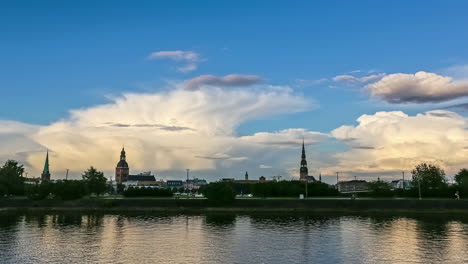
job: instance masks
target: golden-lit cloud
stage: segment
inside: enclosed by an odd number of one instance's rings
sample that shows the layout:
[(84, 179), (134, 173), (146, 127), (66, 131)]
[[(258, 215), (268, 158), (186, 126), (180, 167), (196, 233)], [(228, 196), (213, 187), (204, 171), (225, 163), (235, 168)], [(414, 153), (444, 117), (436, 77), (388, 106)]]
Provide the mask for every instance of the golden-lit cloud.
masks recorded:
[[(113, 99), (110, 103), (83, 109), (71, 111), (70, 116), (64, 119), (46, 126), (37, 126), (26, 135), (35, 145), (35, 151), (41, 146), (43, 150), (50, 149), (51, 167), (56, 171), (63, 171), (67, 169), (78, 172), (85, 170), (87, 166), (93, 165), (102, 170), (113, 172), (122, 146), (126, 148), (129, 158), (129, 164), (133, 171), (154, 170), (181, 170), (188, 168), (195, 170), (213, 170), (220, 162), (224, 167), (229, 163), (240, 163), (250, 159), (239, 150), (249, 144), (252, 148), (252, 143), (235, 135), (237, 127), (247, 121), (279, 114), (285, 114), (308, 110), (314, 105), (302, 97), (295, 95), (290, 88), (264, 85), (247, 89), (237, 88), (224, 89), (219, 87), (202, 88), (195, 91), (186, 91), (182, 85), (169, 91), (144, 94), (128, 93)], [(42, 168), (44, 159), (44, 152), (31, 152), (26, 156), (27, 163), (31, 165), (31, 170), (38, 174)], [(26, 134), (19, 131), (20, 135)]]
[(418, 162), (432, 162), (445, 168), (449, 173), (467, 165), (468, 143), (467, 119), (453, 112), (441, 110), (436, 110), (410, 116), (400, 111), (388, 112), (378, 112), (373, 115), (363, 115), (357, 119), (359, 124), (355, 126), (342, 126), (330, 132), (333, 136), (348, 146), (348, 150), (335, 154), (340, 163), (329, 169), (339, 171), (345, 171), (359, 173), (386, 173), (412, 169)]

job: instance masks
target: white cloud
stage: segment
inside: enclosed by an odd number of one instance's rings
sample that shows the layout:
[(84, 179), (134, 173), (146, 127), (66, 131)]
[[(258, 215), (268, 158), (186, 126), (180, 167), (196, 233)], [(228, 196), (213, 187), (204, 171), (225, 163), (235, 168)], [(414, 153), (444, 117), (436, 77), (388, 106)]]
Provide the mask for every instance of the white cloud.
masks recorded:
[(356, 173), (394, 173), (398, 171), (397, 175), (403, 170), (409, 171), (419, 162), (431, 162), (439, 164), (451, 172), (466, 166), (466, 160), (468, 141), (467, 119), (453, 112), (441, 110), (436, 110), (413, 116), (409, 116), (401, 111), (389, 112), (378, 112), (373, 115), (363, 115), (356, 120), (360, 123), (356, 126), (342, 126), (332, 131), (332, 135), (341, 141), (350, 148), (346, 151), (335, 155), (340, 163), (327, 169), (331, 171), (346, 171)]
[(367, 85), (366, 89), (370, 92), (372, 96), (381, 98), (383, 100), (390, 103), (436, 103), (468, 96), (468, 81), (459, 80), (459, 81), (454, 80), (450, 77), (438, 75), (438, 74), (421, 71), (414, 74), (406, 74), (400, 73), (387, 75), (377, 82)]
[[(27, 170), (33, 175), (38, 176), (43, 167), (45, 152), (35, 152), (47, 148), (51, 150), (51, 169), (55, 177), (61, 177), (62, 172), (68, 169), (77, 174), (92, 165), (105, 172), (107, 176), (111, 175), (118, 160), (121, 148), (124, 144), (132, 172), (151, 170), (162, 171), (181, 171), (188, 167), (194, 171), (209, 171), (221, 167), (240, 166), (238, 171), (247, 169), (243, 164), (256, 167), (269, 161), (250, 159), (266, 149), (264, 144), (254, 144), (250, 141), (236, 135), (236, 128), (244, 122), (274, 115), (294, 113), (310, 109), (313, 105), (302, 97), (294, 95), (291, 90), (265, 85), (251, 89), (238, 88), (226, 89), (215, 87), (193, 91), (188, 91), (181, 86), (169, 91), (150, 94), (137, 94), (129, 93), (114, 99), (108, 104), (72, 111), (69, 117), (46, 126), (35, 126), (26, 132), (18, 132), (19, 135), (27, 136), (33, 144), (24, 150), (28, 154), (23, 157), (30, 165)], [(18, 130), (13, 122), (7, 122), (1, 130), (12, 131)], [(6, 153), (14, 153), (15, 146), (6, 146), (2, 140), (2, 147)], [(277, 147), (270, 145), (270, 150)], [(282, 156), (281, 152), (274, 156)]]
[(146, 58), (150, 60), (163, 59), (169, 59), (174, 61), (186, 63), (185, 64), (177, 69), (182, 72), (187, 72), (195, 70), (198, 68), (198, 64), (200, 61), (200, 56), (198, 53), (191, 51), (186, 51), (178, 50), (174, 51), (163, 51), (153, 52)]
[(185, 82), (185, 89), (190, 90), (197, 90), (204, 86), (230, 87), (248, 86), (259, 83), (262, 79), (255, 75), (249, 75), (232, 74), (221, 77), (210, 75), (202, 75), (194, 78)]
[(259, 168), (264, 169), (268, 169), (272, 168), (272, 166), (266, 165), (259, 165)]

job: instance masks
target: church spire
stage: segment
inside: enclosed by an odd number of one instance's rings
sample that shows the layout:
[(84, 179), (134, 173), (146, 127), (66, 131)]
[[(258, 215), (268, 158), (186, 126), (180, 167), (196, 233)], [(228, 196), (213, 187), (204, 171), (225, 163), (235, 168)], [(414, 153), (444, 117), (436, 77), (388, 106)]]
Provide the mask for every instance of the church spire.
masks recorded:
[(48, 149), (47, 151), (44, 167), (43, 171), (41, 175), (41, 180), (44, 181), (49, 181), (50, 179), (50, 175), (49, 164)]
[(308, 171), (306, 158), (305, 149), (304, 139), (303, 138), (302, 151), (300, 167), (300, 180), (307, 180), (308, 175)]
[(304, 140), (303, 138), (302, 151), (302, 157), (301, 157), (304, 161), (306, 158), (305, 149)]
[(43, 171), (43, 174), (48, 174), (50, 173), (49, 168), (49, 164), (48, 149), (47, 151), (46, 158)]

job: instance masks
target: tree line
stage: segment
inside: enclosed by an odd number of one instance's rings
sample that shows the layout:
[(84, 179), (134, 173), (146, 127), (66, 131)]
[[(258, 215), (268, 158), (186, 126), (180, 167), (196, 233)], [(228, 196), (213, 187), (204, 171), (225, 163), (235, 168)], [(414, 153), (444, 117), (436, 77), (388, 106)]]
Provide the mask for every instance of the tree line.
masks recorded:
[(395, 196), (400, 197), (414, 197), (443, 198), (455, 198), (457, 193), (462, 198), (468, 198), (468, 170), (464, 168), (458, 171), (454, 176), (454, 183), (450, 184), (443, 169), (439, 166), (427, 163), (420, 163), (411, 171), (412, 177), (409, 188), (407, 185), (405, 188), (395, 189), (387, 182), (379, 180), (368, 183), (368, 187), (371, 192), (367, 194), (360, 194), (361, 196), (384, 197), (391, 197)]
[(110, 190), (103, 173), (92, 166), (82, 174), (82, 180), (67, 180), (47, 181), (32, 183), (26, 183), (26, 178), (23, 177), (24, 167), (14, 160), (8, 160), (0, 169), (0, 197), (14, 195), (20, 196), (24, 195), (31, 199), (38, 199), (53, 198), (66, 200), (73, 199), (78, 199), (90, 194), (100, 195)]
[[(91, 194), (100, 195), (107, 192), (111, 194), (112, 188), (108, 185), (103, 173), (92, 166), (83, 173), (81, 180), (69, 180), (47, 181), (35, 184), (25, 183), (24, 172), (24, 166), (13, 160), (8, 160), (0, 169), (0, 197), (14, 195), (25, 195), (32, 199), (54, 198), (59, 199), (77, 199)], [(423, 197), (454, 198), (456, 193), (462, 198), (468, 197), (468, 169), (462, 168), (454, 177), (454, 184), (449, 184), (444, 170), (439, 166), (427, 163), (420, 163), (411, 171), (412, 177), (411, 186), (403, 189), (394, 189), (389, 182), (378, 180), (367, 183), (369, 192), (359, 194), (360, 196), (381, 197)], [(245, 184), (233, 182), (215, 182), (201, 187), (199, 191), (209, 199), (220, 201), (231, 201), (239, 194), (251, 194), (255, 197), (297, 197), (301, 194), (305, 194), (306, 186), (302, 181), (268, 181), (251, 184)], [(121, 193), (126, 197), (148, 196), (171, 197), (174, 190), (143, 188), (130, 188)], [(308, 196), (337, 196), (341, 194), (332, 186), (321, 182), (307, 183)]]

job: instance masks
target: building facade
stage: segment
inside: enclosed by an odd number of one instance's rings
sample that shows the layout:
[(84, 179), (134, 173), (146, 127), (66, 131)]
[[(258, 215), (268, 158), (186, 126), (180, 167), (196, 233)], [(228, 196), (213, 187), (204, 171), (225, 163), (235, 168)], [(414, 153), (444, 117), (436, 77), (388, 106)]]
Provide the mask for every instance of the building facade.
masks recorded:
[(117, 164), (115, 172), (115, 180), (117, 184), (122, 184), (122, 183), (127, 181), (129, 176), (129, 167), (127, 162), (126, 161), (126, 154), (124, 148), (122, 148), (122, 149), (119, 162)]
[(361, 192), (365, 192), (369, 191), (367, 183), (365, 180), (352, 180), (348, 181), (342, 181), (338, 182), (337, 186), (337, 190), (341, 193), (346, 193)]
[(135, 175), (128, 175), (127, 180), (122, 182), (126, 187), (130, 186), (159, 186), (156, 181), (155, 176), (151, 174), (151, 171), (147, 171), (149, 172), (145, 172)]
[(166, 183), (166, 187), (169, 188), (174, 189), (174, 188), (178, 189), (184, 187), (184, 184), (182, 180), (167, 180)]
[(185, 182), (184, 187), (185, 188), (192, 190), (198, 190), (201, 186), (206, 185), (208, 184), (206, 180), (202, 179), (194, 178), (195, 179), (190, 179)]
[(412, 188), (412, 181), (408, 180), (404, 180), (400, 179), (398, 180), (393, 180), (391, 183), (393, 189), (408, 189)]

